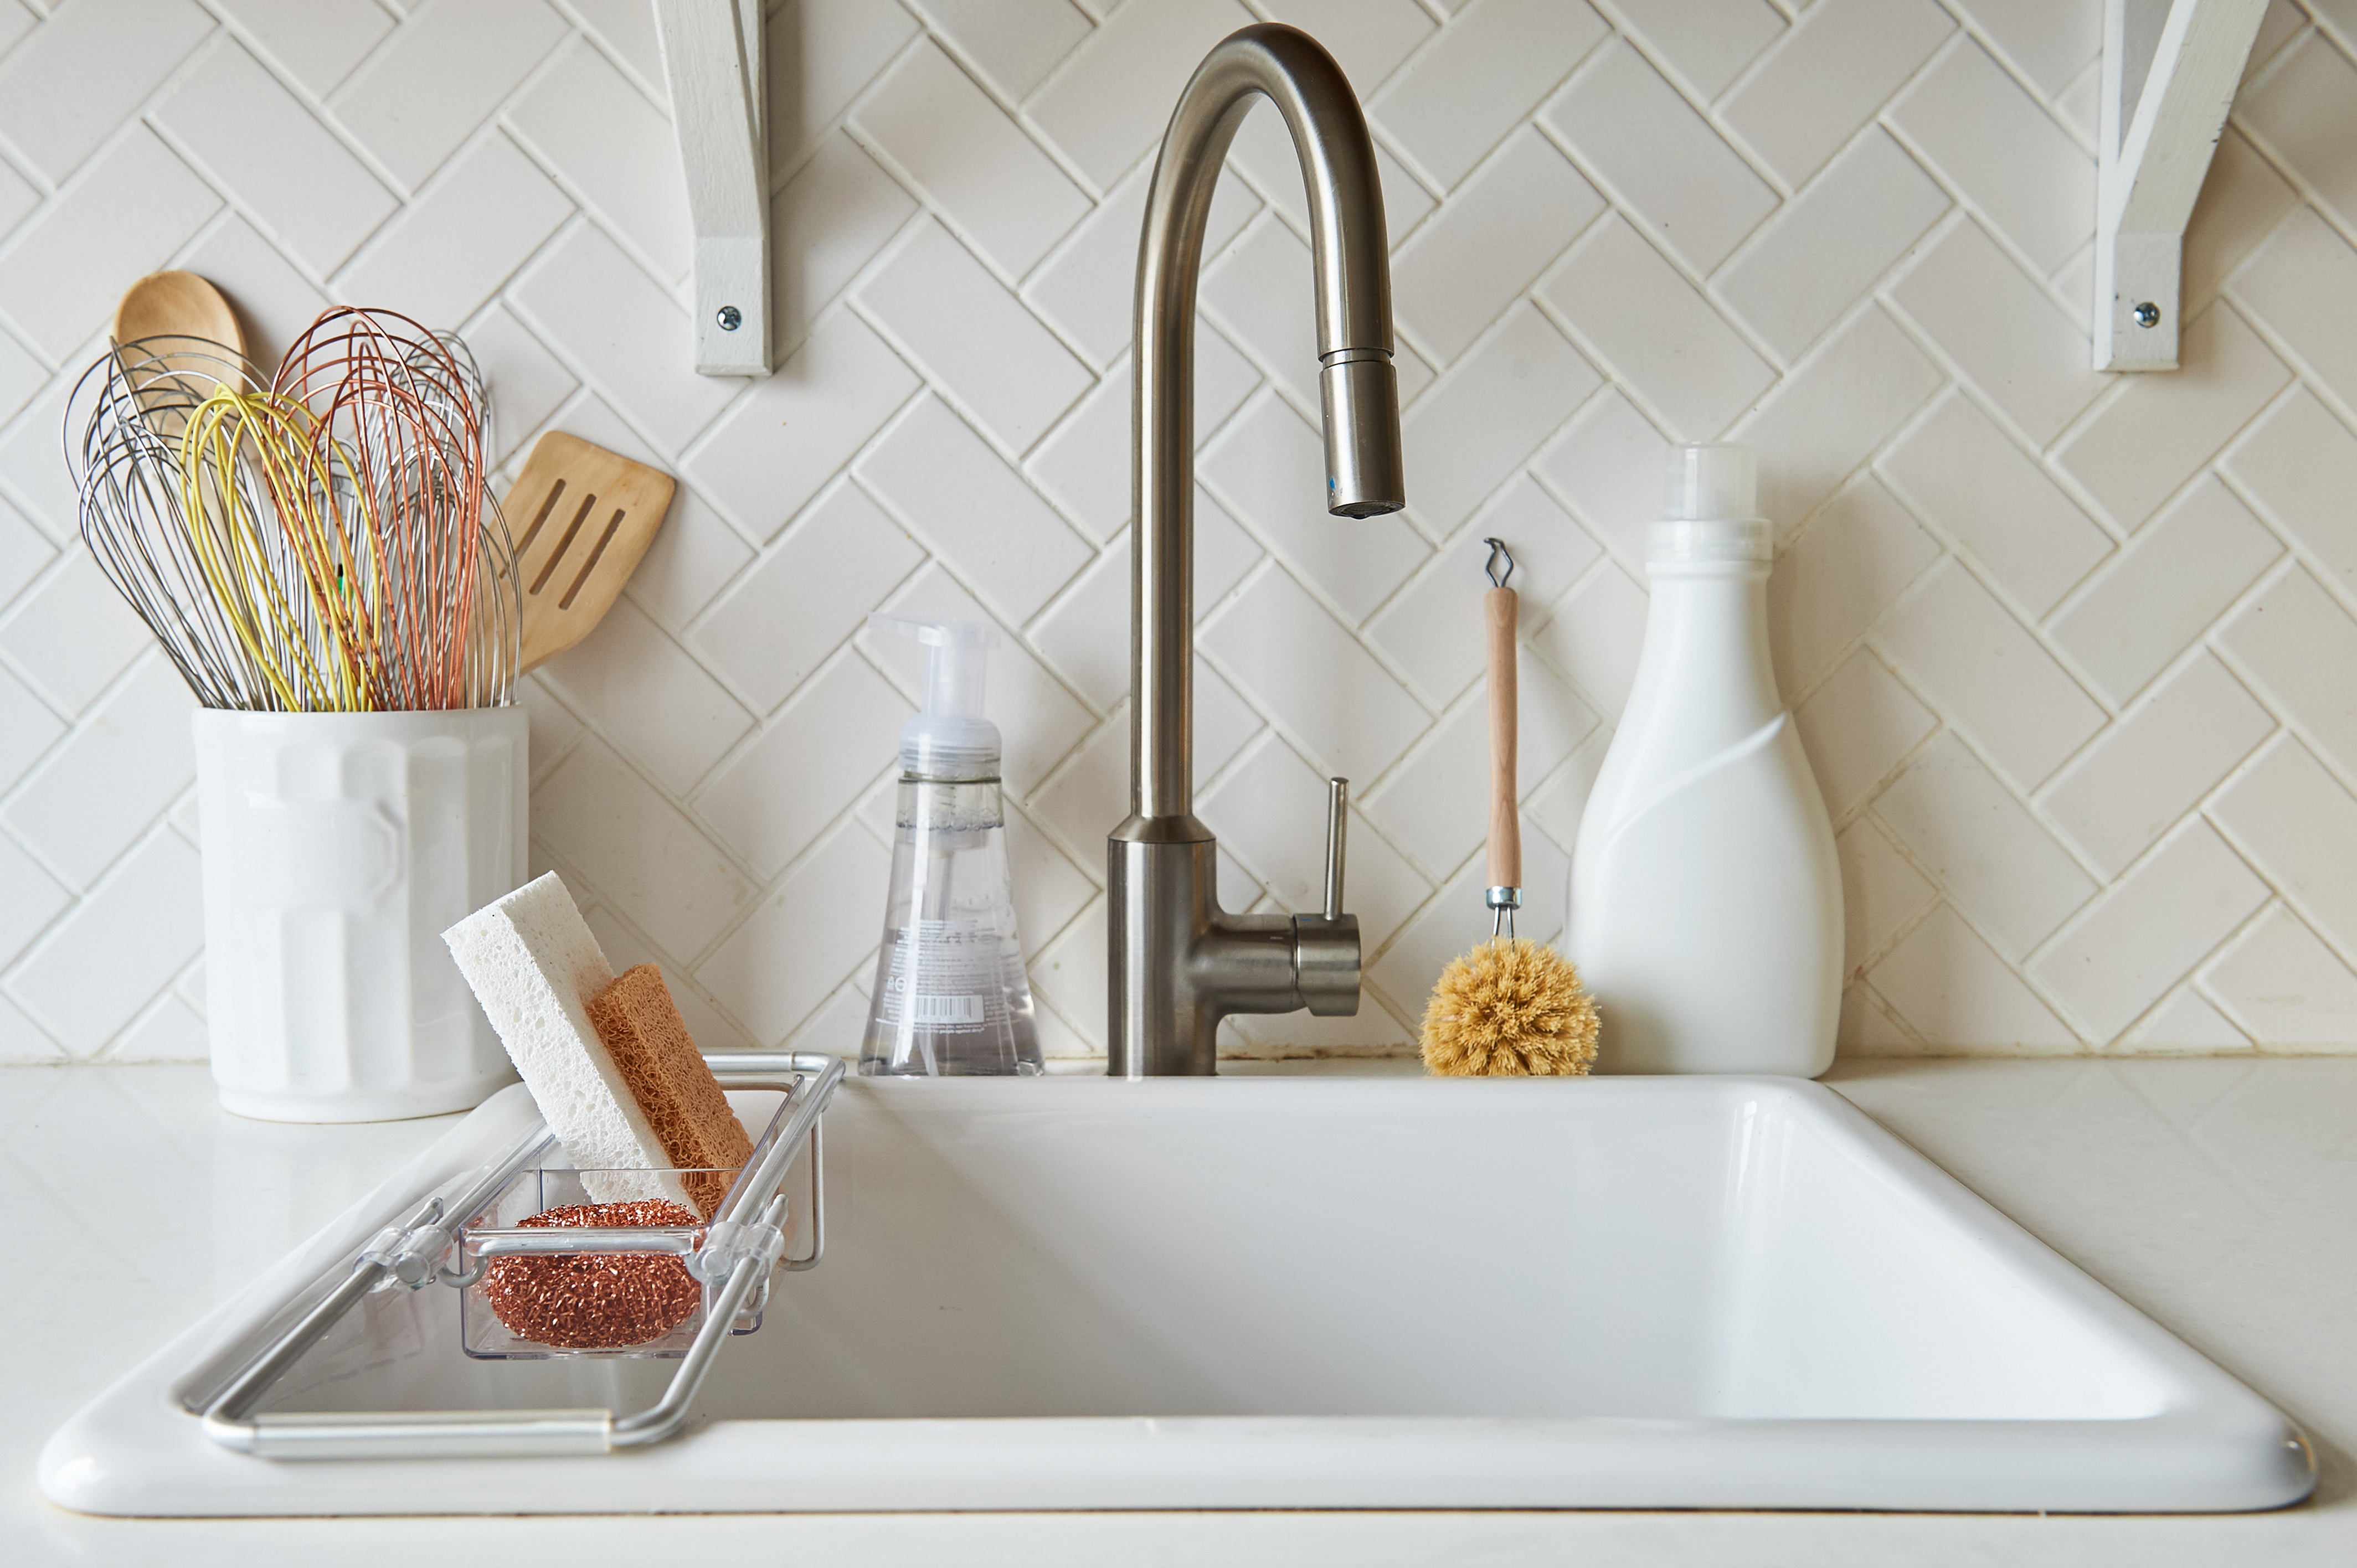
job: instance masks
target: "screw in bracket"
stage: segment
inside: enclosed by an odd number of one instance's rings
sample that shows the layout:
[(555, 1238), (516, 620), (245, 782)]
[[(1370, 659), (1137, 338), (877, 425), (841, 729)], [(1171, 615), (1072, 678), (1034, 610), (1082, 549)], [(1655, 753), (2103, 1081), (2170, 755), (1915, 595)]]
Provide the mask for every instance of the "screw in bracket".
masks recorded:
[(721, 330), (733, 332), (739, 328), (742, 319), (741, 311), (735, 306), (724, 306), (716, 312), (716, 320)]
[(2158, 306), (2149, 302), (2137, 304), (2132, 313), (2134, 320), (2141, 328), (2149, 328), (2158, 325), (2161, 313)]

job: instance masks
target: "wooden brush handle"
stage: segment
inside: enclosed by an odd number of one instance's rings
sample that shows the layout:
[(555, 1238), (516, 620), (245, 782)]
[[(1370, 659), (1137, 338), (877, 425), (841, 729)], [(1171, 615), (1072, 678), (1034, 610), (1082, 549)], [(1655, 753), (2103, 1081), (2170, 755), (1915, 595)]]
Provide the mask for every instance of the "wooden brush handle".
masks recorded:
[(1495, 587), (1484, 596), (1484, 617), (1487, 628), (1491, 799), (1488, 852), (1489, 886), (1519, 887), (1522, 884), (1522, 860), (1516, 793), (1518, 703), (1516, 650), (1517, 595), (1510, 588)]

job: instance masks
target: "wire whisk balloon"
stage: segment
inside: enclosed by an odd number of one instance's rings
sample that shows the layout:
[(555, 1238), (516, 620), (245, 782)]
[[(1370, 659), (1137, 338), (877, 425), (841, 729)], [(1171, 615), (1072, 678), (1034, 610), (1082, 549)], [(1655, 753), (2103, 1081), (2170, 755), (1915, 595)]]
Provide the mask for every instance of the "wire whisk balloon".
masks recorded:
[(417, 710), (504, 704), (517, 671), (521, 606), (509, 533), (485, 483), (482, 378), (463, 344), (390, 312), (341, 308), (324, 313), (296, 342), (268, 383), (229, 350), (156, 339), (120, 347), (85, 375), (68, 408), (69, 460), (77, 479), (82, 531), (102, 567), (149, 625), (207, 706), (291, 711)]

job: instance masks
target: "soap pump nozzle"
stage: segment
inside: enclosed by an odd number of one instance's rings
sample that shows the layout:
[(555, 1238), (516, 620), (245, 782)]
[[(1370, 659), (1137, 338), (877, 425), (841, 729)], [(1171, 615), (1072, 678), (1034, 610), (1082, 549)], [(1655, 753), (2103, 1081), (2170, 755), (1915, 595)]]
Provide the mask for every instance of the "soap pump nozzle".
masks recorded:
[(866, 618), (871, 628), (911, 638), (928, 647), (928, 663), (923, 709), (904, 723), (899, 744), (902, 772), (919, 778), (965, 779), (996, 779), (1000, 772), (1001, 737), (996, 725), (983, 716), (989, 650), (1000, 639), (987, 624), (967, 621), (931, 622), (873, 613)]

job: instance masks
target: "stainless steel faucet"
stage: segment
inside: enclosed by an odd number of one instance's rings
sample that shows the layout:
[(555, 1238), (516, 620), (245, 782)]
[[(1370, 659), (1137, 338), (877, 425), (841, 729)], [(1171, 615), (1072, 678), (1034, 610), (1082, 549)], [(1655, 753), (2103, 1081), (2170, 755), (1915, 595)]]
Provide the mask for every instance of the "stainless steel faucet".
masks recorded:
[(1212, 1075), (1218, 1022), (1233, 1014), (1356, 1015), (1362, 966), (1357, 918), (1341, 910), (1348, 780), (1330, 780), (1324, 909), (1317, 915), (1231, 915), (1218, 906), (1214, 837), (1192, 813), (1191, 692), (1193, 606), (1193, 346), (1198, 277), (1212, 191), (1230, 145), (1257, 93), (1273, 100), (1284, 117), (1303, 170), (1311, 218), (1329, 513), (1357, 519), (1397, 511), (1405, 503), (1383, 207), (1374, 154), (1361, 108), (1341, 69), (1311, 37), (1287, 26), (1266, 24), (1243, 27), (1212, 48), (1182, 92), (1163, 141), (1149, 192), (1138, 266), (1135, 342), (1132, 757), (1131, 815), (1109, 836), (1111, 1076)]

